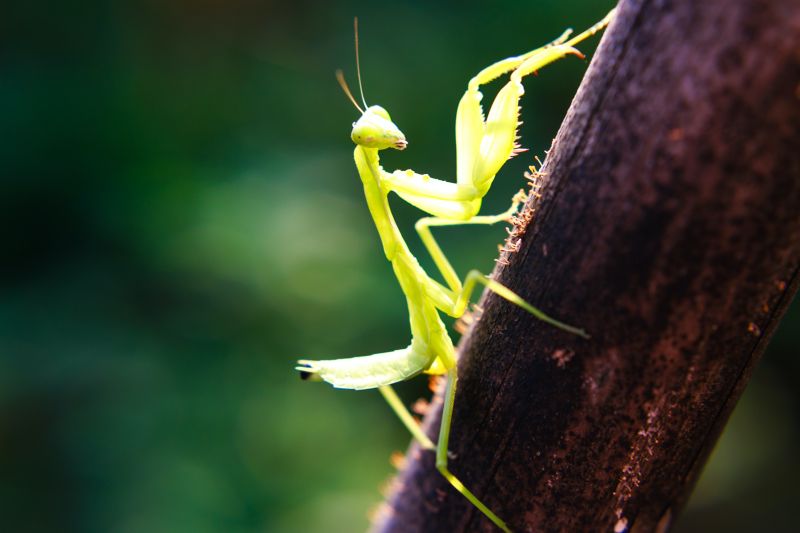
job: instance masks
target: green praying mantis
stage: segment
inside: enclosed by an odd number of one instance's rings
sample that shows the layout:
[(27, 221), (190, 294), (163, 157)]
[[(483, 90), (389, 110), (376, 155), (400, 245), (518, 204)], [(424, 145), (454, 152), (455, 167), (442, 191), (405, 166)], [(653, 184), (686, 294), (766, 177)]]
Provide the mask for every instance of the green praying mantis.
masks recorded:
[[(343, 90), (362, 116), (353, 124), (351, 138), (355, 144), (354, 158), (370, 213), (378, 231), (384, 254), (391, 265), (407, 301), (412, 338), (409, 347), (375, 355), (329, 360), (300, 360), (296, 368), (304, 379), (323, 380), (338, 388), (359, 390), (377, 388), (422, 448), (435, 451), (437, 469), (451, 485), (503, 531), (510, 531), (507, 525), (460, 481), (448, 468), (448, 447), (457, 381), (456, 355), (453, 343), (440, 316), (440, 312), (459, 319), (464, 313), (478, 282), (510, 302), (524, 309), (538, 319), (568, 332), (588, 338), (584, 331), (554, 319), (534, 307), (503, 285), (475, 270), (470, 271), (462, 282), (431, 233), (431, 227), (463, 225), (489, 225), (511, 220), (526, 194), (515, 194), (510, 208), (501, 214), (488, 216), (478, 215), (483, 197), (487, 194), (498, 171), (519, 150), (515, 142), (519, 123), (519, 101), (524, 92), (521, 79), (553, 62), (570, 55), (584, 57), (574, 46), (604, 29), (613, 17), (613, 10), (604, 19), (573, 38), (569, 29), (555, 41), (519, 56), (503, 59), (482, 70), (471, 80), (457, 108), (456, 121), (457, 168), (455, 183), (436, 179), (408, 170), (388, 172), (380, 166), (379, 151), (390, 148), (405, 150), (407, 139), (382, 106), (368, 106), (364, 97), (358, 58), (358, 32), (355, 20), (357, 72), (363, 110), (353, 96), (340, 70), (337, 78)], [(422, 373), (446, 376), (440, 432), (436, 444), (424, 433), (392, 388), (391, 384), (409, 379)], [(445, 281), (444, 285), (428, 275), (411, 253), (393, 218), (388, 199), (391, 192), (430, 215), (417, 221), (415, 228)], [(480, 86), (510, 72), (510, 78), (494, 99), (486, 119), (482, 111)]]

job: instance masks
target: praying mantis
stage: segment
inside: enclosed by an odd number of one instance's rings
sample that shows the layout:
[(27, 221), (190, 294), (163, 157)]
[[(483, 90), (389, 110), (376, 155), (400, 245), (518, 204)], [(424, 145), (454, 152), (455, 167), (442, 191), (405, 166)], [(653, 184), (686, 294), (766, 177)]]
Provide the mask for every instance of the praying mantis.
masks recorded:
[[(572, 30), (567, 30), (555, 41), (519, 56), (506, 58), (485, 68), (469, 81), (467, 89), (458, 105), (456, 116), (457, 169), (455, 183), (436, 179), (408, 170), (388, 172), (380, 166), (379, 151), (391, 148), (403, 151), (407, 146), (406, 138), (382, 106), (368, 106), (364, 97), (358, 54), (357, 18), (355, 22), (357, 72), (363, 110), (353, 96), (340, 70), (337, 78), (343, 90), (362, 116), (353, 124), (351, 138), (355, 144), (354, 157), (368, 208), (378, 232), (385, 257), (390, 263), (407, 301), (412, 339), (408, 347), (375, 355), (329, 360), (300, 360), (296, 368), (304, 379), (324, 381), (338, 388), (362, 390), (377, 388), (390, 406), (423, 449), (435, 451), (437, 469), (451, 485), (503, 531), (510, 532), (508, 526), (461, 482), (448, 468), (448, 446), (457, 382), (456, 353), (439, 312), (458, 318), (464, 314), (474, 289), (479, 283), (544, 322), (571, 333), (588, 338), (583, 330), (556, 320), (531, 305), (505, 286), (475, 270), (470, 271), (462, 282), (433, 236), (430, 228), (460, 225), (490, 225), (509, 220), (525, 198), (521, 191), (513, 198), (511, 208), (497, 215), (478, 215), (482, 201), (502, 165), (519, 150), (515, 142), (519, 123), (519, 101), (524, 92), (521, 79), (553, 62), (570, 55), (584, 57), (574, 46), (604, 29), (613, 17), (613, 9), (604, 19), (571, 39)], [(424, 433), (392, 388), (391, 384), (409, 379), (422, 373), (446, 376), (440, 432), (436, 444)], [(445, 282), (441, 283), (428, 275), (411, 253), (393, 218), (388, 198), (392, 192), (429, 215), (417, 221), (415, 228)], [(481, 107), (480, 86), (510, 72), (510, 79), (496, 96), (485, 119)]]

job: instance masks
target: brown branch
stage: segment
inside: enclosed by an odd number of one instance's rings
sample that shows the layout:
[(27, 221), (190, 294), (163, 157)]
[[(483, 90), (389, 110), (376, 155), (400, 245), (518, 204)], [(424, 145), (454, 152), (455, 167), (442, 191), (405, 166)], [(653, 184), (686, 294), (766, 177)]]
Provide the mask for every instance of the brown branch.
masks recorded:
[[(452, 470), (516, 531), (663, 531), (671, 524), (795, 290), (800, 266), (800, 4), (795, 0), (623, 0), (548, 156), (541, 199), (530, 201), (537, 214), (524, 233), (519, 251), (506, 256), (494, 275), (544, 311), (587, 329), (593, 336), (588, 342), (543, 324), (494, 295), (484, 297), (482, 317), (461, 344), (460, 377), (451, 442)], [(492, 525), (437, 474), (432, 455), (413, 446), (374, 529), (383, 532), (493, 531)], [(424, 422), (429, 435), (436, 436), (440, 401)]]

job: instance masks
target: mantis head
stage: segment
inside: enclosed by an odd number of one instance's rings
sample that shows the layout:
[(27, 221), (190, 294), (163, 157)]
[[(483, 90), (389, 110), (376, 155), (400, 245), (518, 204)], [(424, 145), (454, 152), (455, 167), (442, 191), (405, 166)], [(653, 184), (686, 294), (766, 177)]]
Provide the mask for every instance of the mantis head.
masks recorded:
[(407, 143), (404, 135), (392, 121), (387, 111), (380, 106), (374, 105), (367, 108), (357, 122), (353, 123), (353, 129), (351, 135), (353, 142), (361, 146), (380, 150), (390, 148), (401, 150), (406, 149)]
[(351, 138), (357, 145), (378, 150), (393, 148), (400, 150), (406, 149), (407, 143), (405, 136), (392, 121), (389, 114), (383, 107), (376, 105), (368, 106), (365, 100), (361, 77), (358, 47), (358, 21), (356, 17), (354, 25), (356, 62), (361, 99), (364, 107), (359, 106), (348, 86), (341, 70), (337, 70), (336, 77), (343, 91), (353, 104), (362, 114), (358, 121), (354, 122)]

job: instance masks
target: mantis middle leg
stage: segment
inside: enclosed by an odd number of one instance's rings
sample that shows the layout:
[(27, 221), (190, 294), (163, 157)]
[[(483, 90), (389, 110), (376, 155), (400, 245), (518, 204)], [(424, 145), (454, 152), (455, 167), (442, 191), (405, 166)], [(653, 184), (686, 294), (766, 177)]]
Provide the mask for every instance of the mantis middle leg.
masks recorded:
[[(527, 311), (539, 320), (568, 332), (586, 338), (590, 337), (584, 330), (562, 322), (548, 315), (531, 304), (502, 284), (486, 276), (477, 270), (470, 271), (462, 283), (430, 231), (430, 227), (475, 224), (491, 224), (509, 220), (525, 197), (524, 191), (520, 191), (515, 196), (511, 207), (501, 214), (490, 216), (478, 216), (466, 221), (457, 221), (432, 217), (420, 219), (415, 226), (423, 242), (445, 280), (448, 286), (446, 287), (429, 277), (423, 281), (427, 295), (440, 310), (455, 318), (461, 317), (465, 312), (476, 285), (480, 283), (503, 298)], [(426, 372), (436, 374), (443, 374), (448, 367), (438, 357), (433, 364)]]
[(587, 338), (588, 334), (583, 330), (554, 319), (529, 303), (502, 284), (486, 276), (477, 270), (470, 271), (462, 284), (452, 266), (430, 231), (432, 226), (444, 226), (480, 224), (489, 225), (509, 220), (525, 197), (521, 190), (514, 198), (512, 205), (508, 210), (498, 215), (474, 217), (465, 221), (457, 221), (433, 217), (428, 217), (418, 220), (415, 227), (428, 251), (449, 287), (444, 287), (433, 279), (428, 279), (426, 285), (427, 293), (434, 301), (439, 309), (451, 316), (456, 318), (463, 315), (476, 285), (480, 283), (508, 301), (524, 309), (540, 320), (568, 332)]

